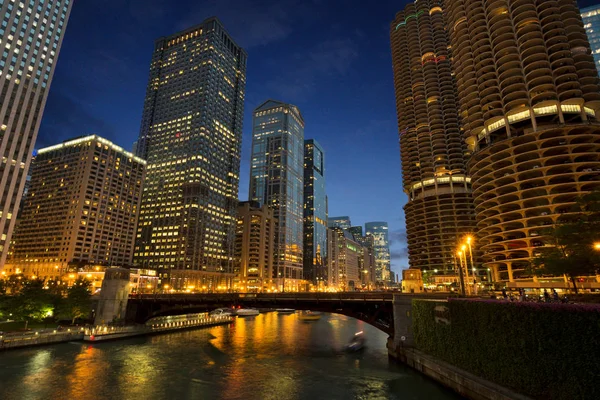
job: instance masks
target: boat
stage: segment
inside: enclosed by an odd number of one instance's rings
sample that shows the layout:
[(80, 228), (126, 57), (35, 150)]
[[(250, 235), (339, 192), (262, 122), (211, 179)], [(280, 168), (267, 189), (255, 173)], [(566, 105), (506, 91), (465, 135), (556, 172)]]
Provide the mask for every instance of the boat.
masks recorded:
[(240, 316), (254, 316), (259, 315), (259, 310), (251, 308), (245, 308), (243, 309), (238, 309), (237, 311), (237, 315)]
[(214, 310), (209, 313), (209, 316), (231, 316), (235, 315), (235, 310), (228, 308), (219, 308)]
[(277, 314), (290, 314), (295, 312), (295, 309), (285, 308), (279, 308), (275, 310), (279, 313)]
[(362, 331), (358, 332), (354, 335), (344, 349), (348, 352), (356, 352), (362, 350), (365, 346), (366, 342), (366, 338)]
[(321, 313), (319, 312), (310, 311), (307, 311), (300, 313), (298, 318), (302, 321), (316, 321), (320, 319), (321, 317)]

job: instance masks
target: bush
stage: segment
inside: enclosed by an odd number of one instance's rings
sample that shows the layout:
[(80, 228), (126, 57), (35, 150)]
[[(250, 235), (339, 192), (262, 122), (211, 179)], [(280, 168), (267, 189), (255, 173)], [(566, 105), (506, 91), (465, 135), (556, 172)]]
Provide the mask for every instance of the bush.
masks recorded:
[[(600, 307), (596, 305), (547, 304), (535, 303), (517, 303), (489, 300), (470, 300), (452, 299), (447, 302), (413, 300), (413, 325), (416, 347), (425, 352), (481, 377), (529, 396), (546, 399), (600, 399), (600, 386), (597, 375), (600, 350)], [(435, 321), (434, 307), (444, 305), (449, 308), (450, 324), (446, 325)]]

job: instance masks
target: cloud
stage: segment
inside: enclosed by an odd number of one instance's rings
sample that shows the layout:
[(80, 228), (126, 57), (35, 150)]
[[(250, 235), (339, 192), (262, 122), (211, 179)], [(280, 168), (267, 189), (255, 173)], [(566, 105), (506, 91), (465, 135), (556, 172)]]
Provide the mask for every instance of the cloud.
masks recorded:
[(407, 242), (407, 237), (406, 230), (404, 229), (396, 229), (398, 230), (390, 231), (389, 234), (389, 239), (390, 245), (394, 245), (399, 243), (406, 244)]
[(357, 44), (351, 38), (337, 38), (322, 41), (306, 52), (293, 54), (286, 60), (280, 60), (281, 65), (287, 66), (280, 69), (280, 74), (266, 83), (266, 88), (272, 93), (286, 99), (292, 99), (296, 102), (307, 97), (314, 92), (318, 85), (319, 81), (325, 78), (332, 78), (345, 76), (351, 70), (353, 61), (359, 56)]
[(294, 25), (309, 13), (317, 3), (298, 0), (283, 0), (275, 2), (268, 0), (257, 0), (253, 1), (243, 0), (211, 0), (202, 2), (194, 2), (187, 16), (177, 24), (177, 29), (183, 30), (199, 23), (211, 16), (218, 16), (222, 21), (236, 42), (247, 50), (258, 46), (262, 46), (285, 39), (293, 32)]
[(116, 140), (116, 132), (113, 126), (107, 123), (103, 120), (94, 116), (92, 112), (88, 111), (85, 103), (77, 100), (70, 95), (63, 91), (57, 90), (50, 93), (44, 114), (44, 119), (39, 132), (35, 148), (40, 148), (56, 144), (71, 138), (88, 134), (95, 133), (110, 140)]

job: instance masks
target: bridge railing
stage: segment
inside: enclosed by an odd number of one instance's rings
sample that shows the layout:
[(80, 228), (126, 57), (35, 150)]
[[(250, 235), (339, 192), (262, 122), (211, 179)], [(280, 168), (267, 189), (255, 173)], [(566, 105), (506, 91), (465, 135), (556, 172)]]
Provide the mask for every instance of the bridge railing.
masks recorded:
[(338, 293), (300, 292), (292, 293), (200, 293), (196, 294), (190, 293), (140, 294), (129, 295), (131, 299), (163, 301), (184, 301), (188, 299), (196, 301), (203, 299), (210, 301), (242, 301), (246, 300), (263, 301), (293, 300), (304, 301), (376, 301), (391, 302), (395, 293), (385, 292), (342, 292)]

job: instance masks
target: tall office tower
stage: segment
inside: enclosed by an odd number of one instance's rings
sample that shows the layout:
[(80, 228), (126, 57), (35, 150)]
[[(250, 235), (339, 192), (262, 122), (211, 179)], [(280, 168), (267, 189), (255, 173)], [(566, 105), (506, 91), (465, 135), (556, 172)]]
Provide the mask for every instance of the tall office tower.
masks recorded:
[(339, 217), (329, 217), (328, 222), (328, 227), (333, 228), (351, 229), (351, 222), (349, 217), (347, 216), (341, 216)]
[(365, 226), (366, 235), (373, 237), (373, 250), (376, 264), (375, 271), (375, 278), (377, 282), (385, 283), (389, 283), (393, 281), (391, 274), (390, 255), (388, 231), (388, 226), (387, 222), (367, 222)]
[(275, 230), (276, 222), (272, 209), (265, 205), (261, 207), (256, 201), (239, 202), (237, 221), (234, 262), (234, 290), (253, 292), (271, 290), (275, 288), (273, 284), (273, 266)]
[(231, 38), (217, 18), (210, 18), (198, 25), (168, 37), (158, 38), (154, 47), (140, 133), (136, 147), (136, 154), (148, 161), (148, 173), (145, 181), (134, 262), (141, 267), (158, 269), (162, 285), (170, 284), (177, 289), (191, 286), (206, 287), (209, 291), (230, 283), (237, 208), (246, 66), (247, 55)]
[(325, 158), (323, 149), (314, 139), (304, 141), (304, 214), (303, 275), (304, 279), (319, 287), (324, 286), (327, 280), (327, 269), (326, 265), (327, 251), (327, 205), (325, 189)]
[(404, 208), (405, 212), (409, 262), (411, 268), (445, 271), (455, 270), (456, 248), (462, 237), (474, 230), (475, 220), (470, 179), (466, 173), (466, 147), (461, 137), (455, 84), (451, 68), (451, 50), (447, 33), (444, 28), (443, 0), (419, 0), (406, 6), (405, 10), (398, 13), (391, 27), (391, 43), (404, 191), (410, 199)]
[(349, 228), (349, 231), (354, 235), (355, 239), (360, 240), (360, 238), (363, 238), (363, 227), (361, 226), (353, 226)]
[(0, 1), (0, 15), (2, 19), (0, 26), (0, 47), (2, 51), (0, 58), (0, 154), (2, 158), (0, 166), (0, 270), (5, 263), (13, 230), (22, 196), (34, 146), (59, 52), (72, 5), (72, 0), (31, 0), (26, 2)]
[(28, 275), (50, 278), (60, 278), (70, 266), (80, 267), (84, 265), (131, 266), (146, 162), (103, 138), (93, 135), (71, 140), (39, 150), (31, 169), (31, 180), (21, 215), (16, 226), (11, 254), (6, 266), (10, 273), (21, 272)]
[(346, 229), (336, 227), (327, 229), (328, 235), (328, 272), (327, 287), (334, 288), (343, 291), (350, 291), (360, 287), (362, 283), (361, 272), (361, 267), (364, 263), (364, 259), (361, 264), (361, 257), (363, 257), (363, 247), (355, 241), (353, 235)]
[(274, 275), (279, 290), (298, 290), (303, 276), (303, 202), (304, 152), (304, 121), (300, 112), (296, 106), (272, 100), (268, 100), (253, 111), (253, 135), (249, 193), (249, 199), (271, 207), (277, 220), (276, 233)]
[(600, 72), (600, 5), (589, 7), (581, 10), (581, 14), (584, 26), (586, 31), (590, 46), (597, 70)]
[(447, 0), (447, 23), (454, 55), (453, 66), (456, 78), (464, 138), (472, 155), (469, 161), (469, 171), (473, 181), (473, 194), (477, 219), (477, 236), (485, 267), (493, 269), (495, 280), (513, 281), (527, 278), (526, 269), (540, 247), (548, 243), (544, 233), (563, 214), (569, 212), (577, 197), (600, 187), (600, 125), (596, 117), (600, 107), (600, 97), (597, 72), (578, 8), (575, 0), (513, 1)]

